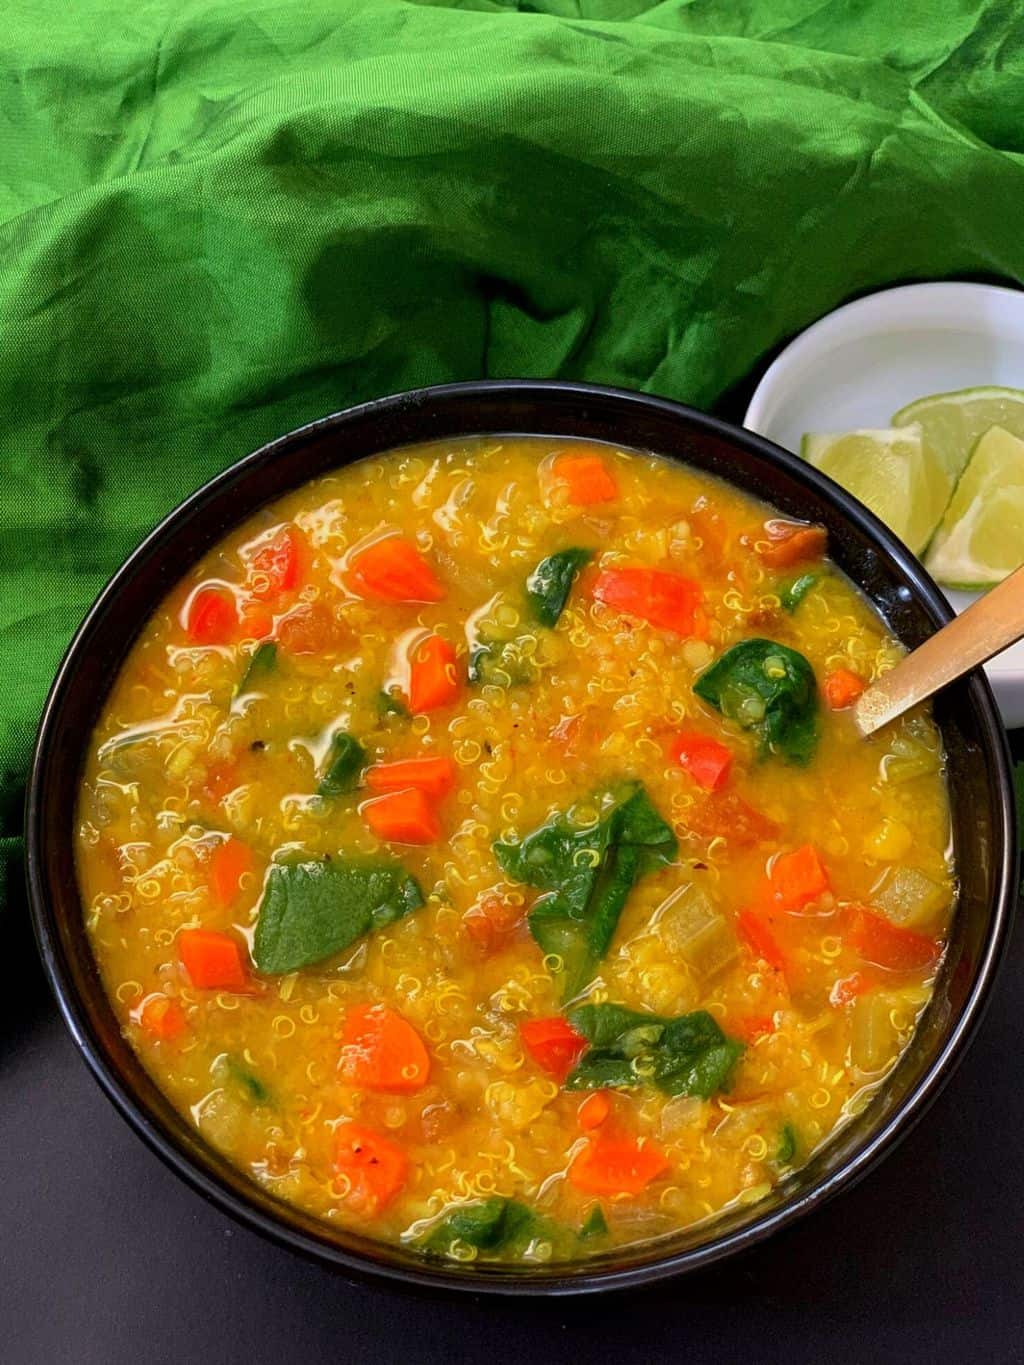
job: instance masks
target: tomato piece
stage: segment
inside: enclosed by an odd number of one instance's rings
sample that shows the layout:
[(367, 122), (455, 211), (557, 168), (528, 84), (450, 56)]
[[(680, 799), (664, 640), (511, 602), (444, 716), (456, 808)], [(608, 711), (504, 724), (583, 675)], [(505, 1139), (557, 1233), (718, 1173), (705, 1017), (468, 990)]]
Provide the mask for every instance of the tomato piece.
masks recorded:
[(297, 527), (285, 526), (269, 541), (256, 550), (249, 559), (250, 579), (250, 591), (253, 597), (266, 600), (294, 590), (300, 585), (306, 553), (305, 541)]
[(879, 967), (894, 971), (914, 971), (934, 966), (941, 955), (943, 945), (928, 936), (894, 925), (883, 917), (859, 906), (851, 906), (846, 909), (843, 916), (845, 940), (864, 960)]
[(608, 1093), (602, 1090), (598, 1090), (586, 1097), (580, 1105), (577, 1111), (577, 1120), (582, 1132), (592, 1132), (605, 1123), (611, 1113), (611, 1103)]
[(820, 526), (789, 522), (781, 519), (773, 519), (764, 524), (768, 540), (759, 551), (763, 563), (774, 568), (785, 568), (808, 560), (823, 557), (827, 548), (827, 531)]
[(486, 893), (463, 915), (463, 924), (469, 937), (486, 956), (501, 948), (524, 918), (524, 907), (515, 905), (494, 893)]
[(401, 790), (412, 787), (420, 790), (426, 795), (439, 799), (448, 794), (455, 786), (456, 772), (455, 765), (449, 757), (437, 756), (399, 760), (373, 765), (366, 770), (364, 778), (367, 788), (376, 793), (382, 793)]
[(610, 607), (646, 621), (657, 628), (668, 630), (681, 636), (703, 638), (707, 632), (707, 623), (701, 608), (704, 593), (697, 582), (675, 572), (644, 567), (604, 569), (598, 576), (591, 591), (595, 599)]
[(235, 637), (239, 623), (235, 597), (226, 590), (216, 587), (201, 587), (192, 596), (188, 605), (186, 629), (189, 638), (195, 643), (207, 645), (227, 644)]
[(158, 1041), (173, 1041), (185, 1031), (187, 1024), (185, 1011), (178, 1001), (161, 994), (150, 995), (144, 1003), (140, 1012), (139, 1021), (144, 1031)]
[(408, 788), (401, 791), (391, 792), (369, 800), (360, 806), (360, 813), (373, 833), (382, 840), (415, 845), (433, 843), (440, 837), (441, 828), (434, 806), (422, 790)]
[(391, 1203), (406, 1183), (410, 1162), (402, 1148), (388, 1137), (365, 1125), (353, 1122), (339, 1124), (334, 1133), (334, 1168), (337, 1174), (345, 1178), (348, 1187), (343, 1197), (346, 1203), (357, 1212), (369, 1217), (375, 1217)]
[(865, 683), (858, 675), (845, 668), (836, 668), (825, 677), (822, 690), (827, 704), (831, 710), (845, 709), (853, 704), (864, 691)]
[(616, 499), (619, 495), (618, 485), (600, 456), (593, 454), (575, 454), (567, 452), (556, 457), (551, 465), (551, 475), (552, 481), (566, 488), (569, 503), (579, 506), (587, 506)]
[(731, 789), (711, 793), (706, 799), (687, 813), (688, 824), (692, 831), (707, 838), (722, 837), (740, 847), (748, 847), (775, 839), (779, 833), (778, 825), (752, 807)]
[(562, 1085), (588, 1046), (587, 1040), (570, 1027), (561, 1015), (543, 1018), (527, 1020), (520, 1024), (520, 1033), (526, 1050), (538, 1065)]
[(786, 959), (768, 924), (762, 916), (750, 909), (740, 910), (737, 920), (737, 932), (756, 957), (778, 972), (785, 973), (786, 967)]
[(241, 839), (232, 837), (216, 846), (210, 858), (209, 867), (209, 882), (214, 901), (225, 907), (231, 904), (239, 893), (241, 878), (253, 869), (253, 852)]
[(346, 631), (327, 606), (322, 603), (300, 603), (279, 620), (277, 631), (277, 638), (280, 645), (287, 653), (298, 655), (325, 653), (339, 648), (345, 641)]
[(569, 1171), (570, 1182), (579, 1190), (597, 1195), (638, 1194), (668, 1168), (668, 1161), (661, 1149), (649, 1141), (603, 1135), (591, 1140), (575, 1159)]
[(193, 985), (200, 989), (245, 990), (248, 985), (248, 975), (238, 942), (228, 934), (217, 931), (198, 928), (182, 930), (177, 937), (179, 957)]
[(401, 1014), (381, 1004), (353, 1007), (346, 1015), (343, 1028), (340, 1069), (345, 1082), (371, 1090), (410, 1095), (423, 1088), (429, 1077), (430, 1059), (422, 1039), (415, 1029)]
[(733, 1020), (727, 1031), (741, 1039), (745, 1043), (752, 1044), (762, 1037), (772, 1034), (775, 1030), (775, 1025), (771, 1016), (747, 1016)]
[(429, 563), (412, 542), (398, 535), (390, 535), (372, 543), (352, 556), (348, 568), (348, 577), (351, 587), (362, 596), (397, 602), (438, 602), (447, 595)]
[(716, 791), (725, 785), (729, 777), (733, 760), (732, 752), (723, 744), (713, 738), (694, 731), (684, 731), (675, 738), (670, 747), (671, 757), (686, 770), (696, 783), (706, 791)]
[(808, 843), (789, 853), (778, 855), (771, 864), (762, 896), (764, 905), (791, 913), (801, 910), (830, 890), (829, 878), (816, 849)]
[(431, 634), (414, 647), (410, 661), (409, 708), (415, 714), (427, 712), (452, 703), (457, 699), (460, 689), (454, 645), (439, 635)]

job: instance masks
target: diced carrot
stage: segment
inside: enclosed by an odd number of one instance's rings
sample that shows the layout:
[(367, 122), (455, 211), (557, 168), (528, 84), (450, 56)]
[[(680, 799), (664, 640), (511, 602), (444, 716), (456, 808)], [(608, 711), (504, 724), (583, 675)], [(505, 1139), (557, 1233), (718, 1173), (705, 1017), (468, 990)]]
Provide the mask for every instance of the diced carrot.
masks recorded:
[(580, 1128), (585, 1132), (590, 1132), (600, 1127), (608, 1119), (611, 1109), (611, 1103), (607, 1091), (598, 1090), (592, 1093), (584, 1099), (577, 1111), (577, 1120)]
[(186, 631), (189, 637), (195, 644), (218, 645), (230, 642), (236, 634), (239, 622), (235, 599), (227, 590), (214, 587), (202, 587), (193, 594), (188, 607)]
[(348, 638), (346, 630), (324, 603), (300, 603), (279, 620), (277, 631), (277, 638), (281, 646), (287, 653), (300, 655), (309, 654), (318, 654), (338, 649)]
[(422, 790), (408, 788), (371, 799), (360, 806), (360, 813), (373, 833), (380, 839), (391, 842), (410, 844), (426, 844), (434, 842), (440, 837), (441, 827), (434, 806)]
[(706, 799), (687, 812), (687, 822), (691, 830), (707, 838), (721, 837), (740, 847), (749, 847), (776, 839), (779, 833), (778, 825), (752, 807), (732, 790), (726, 789), (709, 795)]
[(797, 912), (818, 899), (830, 889), (830, 880), (816, 849), (808, 843), (789, 853), (779, 855), (772, 861), (763, 891), (763, 903), (768, 907), (789, 912)]
[(565, 1080), (588, 1045), (586, 1039), (576, 1032), (562, 1016), (526, 1020), (520, 1024), (520, 1033), (525, 1047), (536, 1063), (561, 1084)]
[(837, 668), (827, 675), (823, 684), (823, 692), (827, 705), (834, 710), (844, 709), (852, 705), (864, 691), (865, 683), (858, 675), (845, 668)]
[(732, 1021), (727, 1028), (727, 1032), (738, 1037), (746, 1043), (754, 1043), (760, 1038), (775, 1032), (775, 1025), (771, 1016), (745, 1016)]
[(592, 1138), (572, 1163), (569, 1172), (569, 1179), (576, 1188), (587, 1193), (603, 1195), (627, 1194), (636, 1195), (667, 1169), (668, 1162), (663, 1152), (651, 1142), (630, 1138), (609, 1136)]
[(417, 714), (433, 710), (452, 703), (457, 699), (460, 689), (454, 645), (439, 635), (430, 634), (413, 648), (410, 660), (409, 709)]
[(243, 603), (240, 613), (239, 632), (242, 637), (260, 640), (264, 639), (273, 633), (274, 627), (274, 618), (269, 608), (262, 603), (253, 600), (249, 600)]
[(597, 577), (592, 590), (595, 599), (612, 608), (637, 617), (656, 627), (684, 636), (703, 638), (707, 632), (707, 620), (700, 608), (703, 597), (702, 589), (697, 582), (675, 572), (644, 567), (628, 567), (604, 570)]
[(253, 869), (253, 854), (248, 845), (236, 837), (231, 837), (216, 846), (211, 856), (209, 864), (209, 883), (214, 900), (222, 906), (229, 906), (238, 895), (241, 877)]
[(513, 903), (492, 892), (487, 892), (463, 915), (463, 924), (468, 935), (485, 956), (497, 951), (505, 944), (524, 918), (524, 908)]
[(556, 457), (551, 466), (551, 476), (554, 482), (566, 486), (569, 503), (579, 506), (591, 505), (616, 499), (619, 494), (618, 485), (599, 455), (591, 454), (576, 454), (566, 453)]
[(773, 568), (786, 568), (807, 560), (819, 558), (824, 555), (827, 547), (827, 531), (820, 526), (789, 522), (779, 519), (774, 519), (766, 523), (765, 528), (768, 540), (760, 550), (760, 556), (764, 563)]
[(245, 990), (249, 983), (246, 969), (238, 942), (226, 933), (199, 928), (182, 930), (177, 937), (179, 957), (193, 985), (200, 989)]
[(698, 785), (708, 791), (716, 791), (725, 785), (728, 780), (734, 756), (727, 747), (712, 737), (693, 731), (685, 731), (676, 736), (670, 747), (671, 757), (684, 768)]
[(158, 1041), (172, 1041), (183, 1033), (187, 1025), (185, 1012), (180, 1003), (162, 994), (154, 994), (147, 998), (142, 1007), (139, 1017), (139, 1021), (144, 1031)]
[(874, 988), (879, 984), (878, 978), (873, 974), (867, 972), (855, 971), (847, 977), (837, 980), (831, 989), (829, 996), (830, 1003), (837, 1007), (845, 1006), (861, 995)]
[(754, 954), (758, 958), (775, 970), (784, 973), (786, 969), (786, 959), (769, 926), (761, 915), (750, 909), (740, 910), (737, 920), (737, 932)]
[(399, 1013), (381, 1004), (357, 1006), (347, 1012), (343, 1026), (340, 1070), (345, 1081), (369, 1090), (408, 1094), (418, 1091), (428, 1082), (430, 1059), (423, 1041), (413, 1026)]
[(402, 1189), (408, 1176), (409, 1160), (402, 1148), (383, 1134), (365, 1125), (354, 1122), (343, 1122), (334, 1131), (334, 1170), (346, 1180), (345, 1202), (357, 1212), (372, 1218), (380, 1214)]
[(412, 542), (398, 535), (388, 535), (354, 554), (348, 566), (348, 577), (352, 588), (361, 595), (388, 601), (429, 603), (442, 600), (446, 595), (431, 566)]
[(846, 909), (843, 916), (843, 938), (864, 960), (882, 968), (894, 971), (914, 971), (933, 966), (941, 956), (942, 944), (927, 936), (895, 925), (883, 917), (859, 906), (851, 906)]
[(301, 532), (295, 526), (285, 526), (267, 543), (260, 546), (249, 559), (250, 579), (250, 591), (255, 598), (271, 599), (285, 592), (293, 591), (300, 585), (306, 553), (306, 544)]
[(455, 786), (456, 770), (452, 760), (445, 756), (437, 756), (399, 760), (373, 765), (367, 769), (364, 776), (365, 784), (372, 792), (381, 793), (403, 790), (411, 787), (419, 789), (427, 795), (439, 799), (448, 794)]

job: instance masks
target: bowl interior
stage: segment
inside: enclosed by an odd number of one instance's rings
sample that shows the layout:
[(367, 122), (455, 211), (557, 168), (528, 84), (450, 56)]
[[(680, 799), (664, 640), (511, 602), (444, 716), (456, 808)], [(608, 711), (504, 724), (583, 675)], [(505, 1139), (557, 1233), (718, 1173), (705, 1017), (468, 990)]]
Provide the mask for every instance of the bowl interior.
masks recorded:
[(150, 536), (104, 591), (68, 651), (45, 710), (28, 797), (28, 864), (33, 913), (46, 967), (67, 1021), (96, 1076), (131, 1123), (178, 1172), (232, 1213), (295, 1249), (354, 1271), (369, 1269), (407, 1280), (477, 1290), (567, 1292), (631, 1284), (709, 1262), (765, 1235), (862, 1173), (923, 1108), (945, 1076), (984, 1002), (1008, 929), (1016, 855), (1005, 739), (987, 689), (976, 677), (949, 690), (936, 709), (948, 753), (960, 898), (950, 951), (914, 1040), (881, 1093), (830, 1145), (759, 1205), (736, 1209), (703, 1229), (692, 1229), (644, 1246), (617, 1250), (574, 1267), (531, 1268), (428, 1266), (417, 1256), (326, 1225), (271, 1197), (222, 1160), (166, 1102), (123, 1037), (105, 995), (85, 934), (73, 860), (72, 825), (84, 748), (112, 678), (142, 625), (186, 566), (264, 502), (340, 464), (410, 442), (500, 432), (588, 437), (654, 450), (729, 480), (788, 514), (820, 521), (828, 528), (833, 558), (872, 598), (898, 636), (911, 648), (928, 636), (949, 610), (911, 556), (860, 507), (800, 462), (738, 430), (676, 405), (616, 391), (524, 382), (457, 386), (384, 400), (314, 424), (260, 450), (199, 491)]

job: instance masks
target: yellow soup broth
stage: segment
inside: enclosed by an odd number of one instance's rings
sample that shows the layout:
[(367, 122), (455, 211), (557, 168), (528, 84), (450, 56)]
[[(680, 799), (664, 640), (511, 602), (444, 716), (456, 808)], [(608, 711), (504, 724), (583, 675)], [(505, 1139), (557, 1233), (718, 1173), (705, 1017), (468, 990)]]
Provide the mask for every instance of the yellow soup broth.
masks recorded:
[(343, 468), (265, 507), (194, 566), (143, 630), (115, 681), (90, 744), (79, 803), (77, 859), (90, 939), (121, 1026), (159, 1086), (206, 1140), (273, 1194), (324, 1219), (454, 1260), (559, 1261), (666, 1234), (763, 1196), (865, 1104), (905, 1047), (931, 988), (955, 900), (940, 736), (923, 709), (863, 742), (850, 719), (856, 692), (898, 661), (902, 648), (828, 557), (824, 537), (701, 473), (650, 454), (551, 439), (502, 437), (407, 448)]

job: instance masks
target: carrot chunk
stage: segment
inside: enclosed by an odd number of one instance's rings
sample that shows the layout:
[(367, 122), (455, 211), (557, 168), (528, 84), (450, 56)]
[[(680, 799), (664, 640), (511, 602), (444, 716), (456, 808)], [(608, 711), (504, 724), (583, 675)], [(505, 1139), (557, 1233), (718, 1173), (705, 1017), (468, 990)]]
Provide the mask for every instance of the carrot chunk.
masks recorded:
[(213, 645), (228, 643), (234, 636), (238, 627), (238, 615), (234, 597), (225, 590), (213, 587), (202, 587), (192, 597), (188, 608), (186, 629), (189, 637), (195, 643)]
[(600, 1090), (594, 1092), (584, 1099), (577, 1111), (577, 1119), (580, 1129), (586, 1132), (591, 1132), (597, 1129), (608, 1119), (611, 1109), (611, 1103), (607, 1092)]
[(737, 931), (739, 936), (751, 950), (755, 956), (775, 970), (784, 973), (786, 969), (786, 959), (769, 926), (763, 917), (751, 909), (745, 909), (739, 912), (737, 920)]
[(334, 616), (328, 607), (322, 603), (301, 603), (280, 620), (277, 630), (277, 638), (283, 650), (291, 654), (317, 654), (340, 648), (347, 640), (347, 630)]
[(777, 838), (779, 831), (778, 825), (751, 806), (731, 789), (715, 792), (689, 812), (687, 818), (691, 831), (708, 838), (722, 837), (739, 847), (748, 847)]
[(340, 1070), (345, 1081), (369, 1090), (408, 1094), (418, 1091), (428, 1082), (430, 1059), (421, 1037), (402, 1015), (383, 1005), (356, 1006), (348, 1011), (343, 1025)]
[(522, 921), (525, 913), (523, 907), (516, 905), (493, 892), (486, 892), (463, 915), (463, 925), (469, 937), (486, 957), (502, 948)]
[(520, 1026), (520, 1032), (525, 1047), (537, 1064), (561, 1084), (566, 1079), (580, 1057), (588, 1046), (587, 1040), (579, 1034), (560, 1015), (546, 1018), (526, 1020)]
[(388, 601), (405, 602), (438, 602), (446, 596), (445, 591), (428, 562), (412, 542), (398, 535), (390, 535), (374, 542), (354, 555), (349, 564), (349, 580), (352, 587), (361, 595)]
[(772, 1034), (775, 1030), (775, 1024), (770, 1016), (746, 1016), (734, 1020), (729, 1024), (728, 1032), (738, 1037), (747, 1044), (752, 1044), (762, 1037)]
[(344, 1201), (357, 1212), (369, 1217), (376, 1217), (395, 1198), (405, 1184), (408, 1175), (409, 1161), (406, 1152), (388, 1137), (365, 1125), (346, 1121), (337, 1127), (334, 1134), (334, 1169), (347, 1183)]
[(232, 837), (217, 845), (211, 856), (209, 866), (209, 882), (214, 901), (225, 907), (231, 904), (238, 895), (241, 877), (253, 869), (253, 854), (248, 845), (238, 838)]
[(851, 906), (844, 913), (844, 939), (866, 961), (879, 967), (894, 971), (911, 971), (930, 967), (938, 961), (942, 950), (941, 944), (928, 936), (894, 925), (885, 918), (859, 906)]
[(707, 622), (701, 607), (704, 593), (697, 582), (675, 572), (642, 567), (606, 569), (598, 575), (592, 590), (595, 599), (617, 610), (637, 617), (656, 627), (681, 635), (701, 638), (706, 634)]
[(409, 844), (426, 844), (434, 842), (440, 837), (441, 828), (434, 806), (422, 790), (408, 788), (401, 791), (391, 792), (369, 800), (360, 807), (360, 812), (372, 832), (379, 838), (386, 841)]
[(551, 466), (551, 476), (554, 482), (567, 488), (568, 502), (578, 506), (587, 506), (616, 499), (619, 494), (618, 485), (601, 458), (596, 455), (567, 453), (556, 457)]
[(773, 568), (783, 568), (823, 556), (827, 547), (827, 532), (823, 527), (774, 519), (766, 523), (765, 530), (769, 540), (760, 550), (760, 556), (764, 563)]
[(844, 709), (852, 705), (864, 691), (865, 683), (858, 675), (845, 668), (837, 668), (827, 675), (823, 684), (823, 691), (826, 702), (830, 709), (837, 710)]
[(764, 890), (764, 903), (772, 908), (795, 913), (818, 899), (831, 888), (829, 878), (815, 847), (807, 844), (789, 853), (780, 855), (772, 862)]
[(249, 560), (250, 574), (250, 591), (255, 598), (270, 599), (297, 588), (301, 581), (305, 556), (305, 541), (297, 527), (285, 526), (267, 543), (254, 552)]
[(383, 793), (415, 788), (438, 800), (448, 794), (454, 787), (456, 775), (455, 765), (449, 757), (439, 756), (399, 760), (373, 765), (366, 770), (364, 781), (371, 792)]
[(144, 1031), (158, 1041), (172, 1041), (183, 1033), (187, 1024), (185, 1012), (180, 1003), (161, 994), (150, 995), (143, 1005), (139, 1017), (139, 1021)]
[(412, 712), (418, 714), (450, 704), (458, 697), (460, 689), (454, 645), (437, 634), (431, 634), (414, 647), (410, 661), (409, 707)]
[(684, 768), (698, 785), (708, 791), (715, 791), (723, 787), (728, 780), (733, 760), (732, 752), (723, 744), (713, 738), (694, 731), (684, 731), (677, 736), (670, 746), (671, 757)]
[(624, 1194), (635, 1195), (641, 1193), (645, 1187), (666, 1170), (668, 1162), (663, 1152), (655, 1144), (637, 1139), (601, 1136), (591, 1140), (574, 1161), (569, 1171), (569, 1179), (576, 1188), (587, 1193), (606, 1195)]
[(248, 976), (239, 945), (235, 939), (223, 932), (203, 929), (187, 929), (180, 932), (177, 940), (180, 959), (193, 985), (200, 989), (245, 990), (248, 984)]

